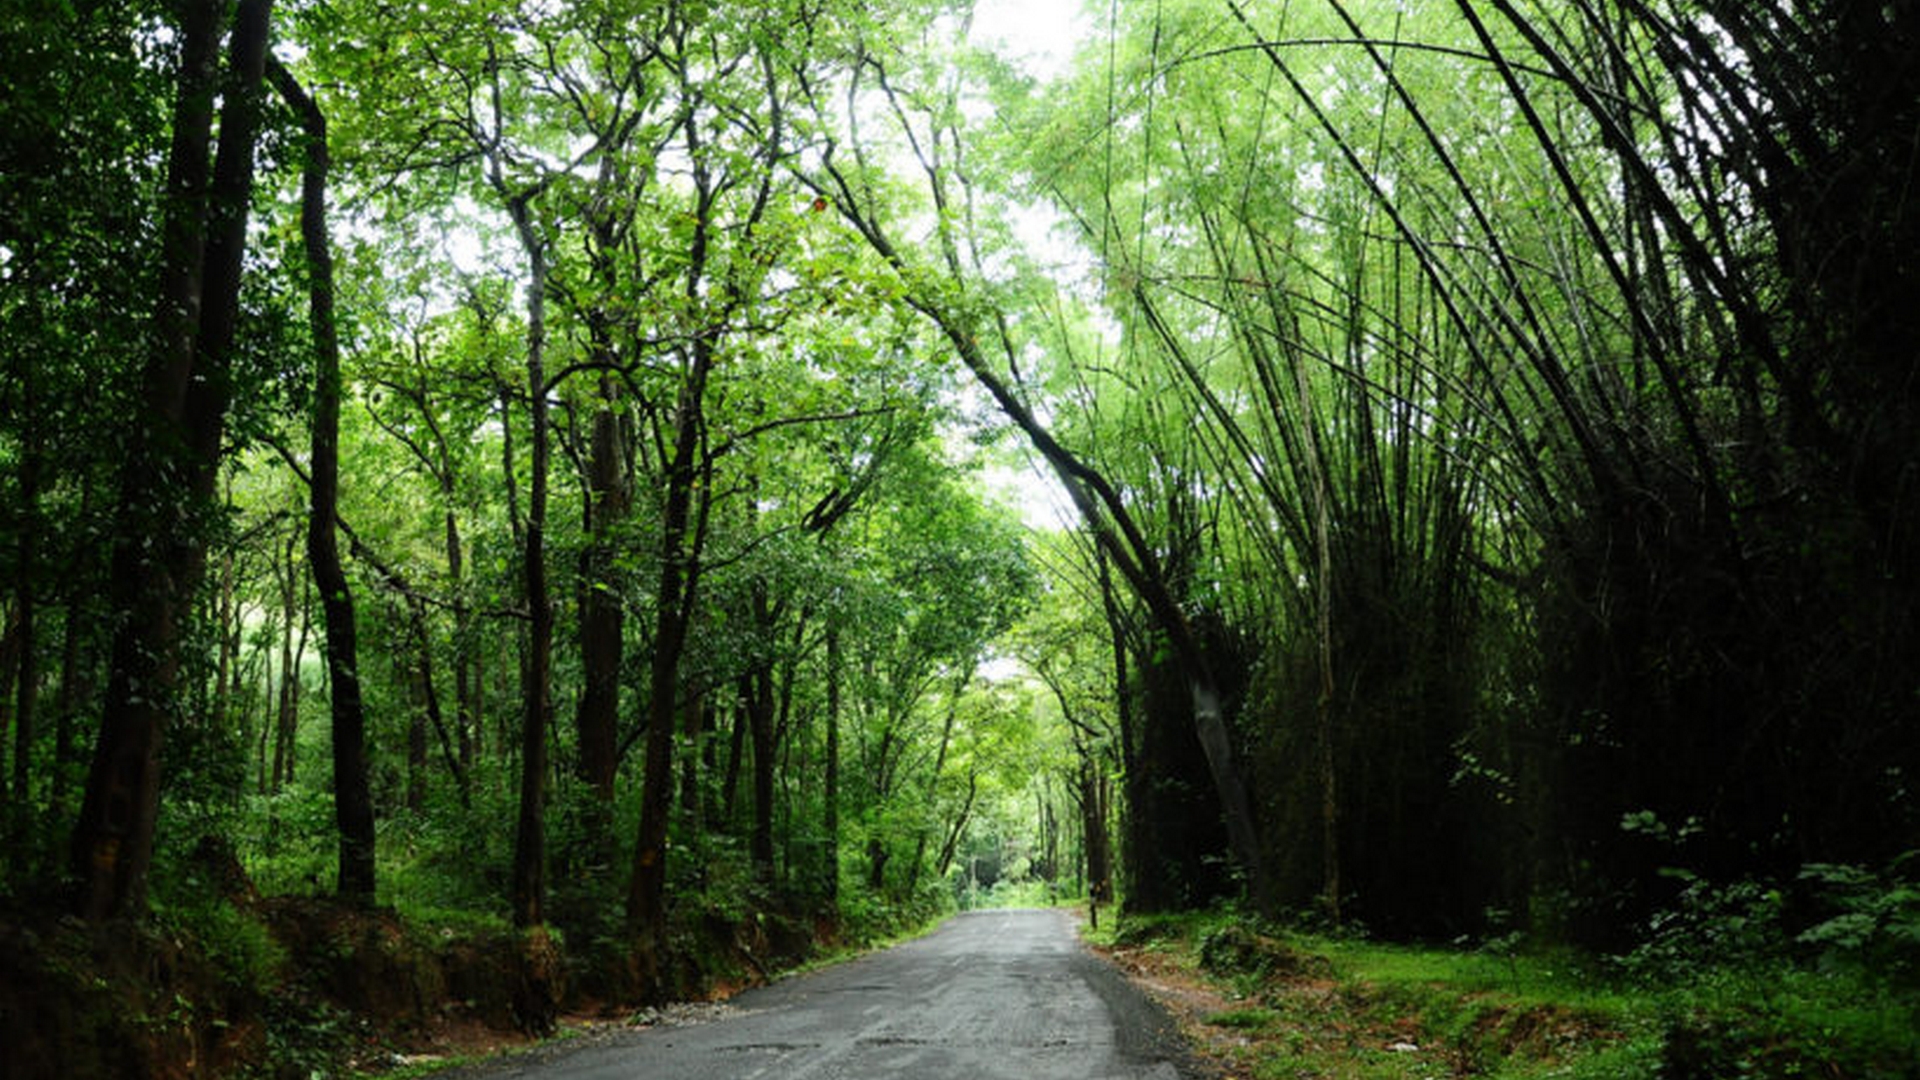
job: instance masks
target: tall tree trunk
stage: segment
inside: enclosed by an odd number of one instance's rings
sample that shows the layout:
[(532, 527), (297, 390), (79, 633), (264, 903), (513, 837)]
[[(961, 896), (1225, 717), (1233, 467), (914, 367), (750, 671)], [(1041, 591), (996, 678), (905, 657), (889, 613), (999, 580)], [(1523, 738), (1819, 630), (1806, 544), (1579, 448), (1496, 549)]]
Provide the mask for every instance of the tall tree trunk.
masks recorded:
[(0, 835), (4, 835), (6, 819), (14, 811), (9, 782), (10, 773), (6, 766), (13, 699), (11, 683), (18, 666), (15, 652), (18, 630), (15, 619), (15, 611), (0, 603)]
[(1076, 716), (1062, 685), (1042, 667), (1039, 673), (1053, 694), (1069, 727), (1079, 764), (1076, 779), (1076, 801), (1080, 807), (1087, 892), (1091, 922), (1098, 927), (1097, 905), (1111, 900), (1111, 851), (1107, 830), (1106, 776), (1099, 766), (1101, 741), (1096, 730)]
[(550, 452), (548, 393), (544, 351), (548, 264), (545, 244), (535, 224), (532, 203), (546, 183), (510, 195), (497, 155), (492, 159), (490, 181), (506, 203), (528, 263), (525, 373), (530, 417), (530, 481), (524, 526), (523, 579), (528, 621), (525, 662), (523, 670), (520, 789), (509, 899), (513, 925), (522, 932), (512, 1003), (518, 1024), (528, 1032), (541, 1036), (552, 1032), (557, 1014), (558, 955), (544, 927), (547, 861), (545, 824), (549, 762), (548, 733), (550, 722), (554, 615), (546, 574), (545, 548)]
[(130, 914), (143, 909), (158, 806), (160, 745), (179, 700), (182, 641), (205, 566), (204, 524), (195, 519), (212, 501), (231, 389), (229, 355), (235, 332), (271, 0), (239, 0), (230, 37), (217, 158), (209, 168), (223, 3), (195, 0), (180, 5), (180, 70), (167, 172), (160, 297), (144, 380), (145, 398), (123, 465), (111, 580), (115, 619), (110, 682), (83, 805), (72, 837), (72, 867), (78, 886), (74, 910), (92, 922)]
[(951, 868), (960, 841), (971, 818), (971, 814), (977, 795), (978, 773), (970, 768), (968, 774), (967, 791), (963, 804), (950, 826), (937, 857), (935, 868), (937, 878), (944, 879)]
[(480, 679), (477, 651), (474, 647), (470, 608), (465, 593), (463, 545), (452, 500), (450, 470), (442, 496), (447, 499), (444, 528), (449, 588), (452, 599), (455, 640), (454, 647), (457, 762), (456, 775), (462, 806), (470, 805), (470, 790), (467, 778), (473, 765), (479, 722), (478, 696)]
[[(935, 800), (957, 718), (960, 696), (973, 677), (974, 667), (969, 664), (957, 675), (949, 701), (935, 757), (923, 797), (925, 804), (931, 807)], [(913, 857), (910, 863), (906, 883), (906, 895), (910, 897), (916, 892), (930, 835), (930, 826), (923, 825), (918, 830)], [(973, 778), (970, 774), (967, 807), (961, 814), (962, 821), (971, 811)]]
[(824, 897), (830, 905), (837, 904), (839, 877), (839, 844), (841, 677), (842, 651), (839, 629), (836, 621), (829, 617), (826, 639), (826, 705), (825, 758), (823, 790), (823, 829), (825, 834), (823, 847)]
[[(598, 806), (605, 810), (595, 831), (600, 834), (610, 820), (618, 760), (617, 733), (620, 675), (623, 660), (624, 608), (615, 580), (615, 527), (627, 518), (631, 504), (631, 489), (622, 442), (616, 383), (609, 375), (601, 377), (600, 400), (594, 413), (587, 476), (587, 546), (582, 558), (585, 579), (580, 592), (580, 640), (583, 686), (576, 713), (580, 776), (593, 791)], [(603, 362), (612, 362), (612, 347), (597, 333), (595, 351)]]
[(872, 893), (878, 895), (884, 892), (887, 864), (890, 860), (890, 855), (882, 837), (876, 835), (869, 837), (866, 851), (868, 866), (867, 889)]
[(295, 780), (298, 755), (299, 705), (304, 689), (304, 683), (300, 673), (304, 670), (305, 651), (312, 629), (312, 589), (310, 579), (301, 583), (298, 607), (300, 627), (292, 655), (287, 706), (280, 715), (279, 740), (284, 752), (284, 772), (282, 783), (291, 783)]
[(649, 694), (642, 810), (629, 890), (627, 920), (629, 931), (640, 951), (642, 978), (654, 980), (665, 933), (666, 842), (673, 801), (672, 755), (679, 667), (694, 609), (699, 569), (689, 543), (698, 451), (704, 422), (702, 408), (707, 370), (711, 362), (711, 344), (703, 338), (695, 341), (689, 361), (690, 370), (677, 405), (673, 456), (667, 472), (667, 488), (662, 524), (660, 573), (656, 595), (657, 616), (649, 678)]
[(1151, 802), (1147, 789), (1151, 770), (1140, 751), (1141, 738), (1133, 694), (1125, 621), (1104, 552), (1095, 547), (1095, 553), (1104, 614), (1108, 625), (1113, 662), (1113, 683), (1116, 706), (1116, 728), (1119, 735), (1125, 812), (1121, 823), (1124, 860), (1120, 869), (1124, 872), (1129, 908), (1148, 891), (1141, 886), (1148, 879), (1144, 871), (1153, 848), (1146, 808)]
[(751, 723), (749, 702), (753, 694), (752, 681), (748, 676), (742, 676), (737, 687), (738, 700), (731, 729), (726, 767), (720, 793), (720, 820), (727, 825), (736, 820), (737, 795), (740, 777), (746, 758), (746, 735)]
[(678, 712), (681, 730), (680, 738), (685, 751), (680, 758), (679, 801), (680, 819), (689, 836), (701, 836), (709, 818), (702, 795), (703, 777), (707, 771), (714, 748), (707, 736), (707, 713), (703, 694), (693, 693)]
[(1092, 906), (1111, 901), (1111, 852), (1107, 829), (1107, 780), (1098, 767), (1096, 755), (1091, 747), (1083, 747), (1079, 773), (1079, 785), (1088, 898)]
[[(501, 474), (505, 479), (503, 490), (512, 544), (523, 552), (526, 545), (526, 531), (517, 482), (517, 454), (513, 423), (503, 422), (501, 426)], [(526, 686), (528, 667), (528, 635), (524, 627), (517, 626), (511, 637), (517, 665), (513, 670), (518, 672), (521, 687)], [(511, 722), (512, 709), (502, 708), (496, 713), (497, 727), (492, 739), (504, 755), (515, 734)], [(516, 407), (512, 384), (504, 375), (496, 375), (496, 388), (502, 417), (512, 417)], [(495, 668), (501, 675), (495, 691), (502, 700), (510, 700), (513, 695), (507, 681), (508, 667), (497, 662)]]
[(1058, 848), (1059, 822), (1052, 801), (1044, 790), (1036, 793), (1039, 833), (1037, 845), (1042, 854), (1035, 868), (1038, 875), (1048, 882), (1050, 888), (1057, 880), (1059, 872), (1058, 865)]
[(284, 559), (277, 568), (284, 624), (282, 628), (274, 716), (276, 737), (273, 770), (269, 791), (277, 793), (292, 776), (291, 756), (297, 722), (299, 659), (295, 655), (296, 616), (298, 599), (298, 571), (294, 561), (295, 539), (289, 535)]
[[(748, 713), (752, 746), (753, 819), (749, 842), (749, 852), (756, 879), (767, 885), (774, 880), (774, 788), (776, 753), (774, 720), (776, 707), (772, 656), (762, 654), (746, 678), (751, 692), (744, 703)], [(755, 581), (751, 600), (757, 636), (765, 649), (771, 649), (774, 617), (764, 581)]]
[[(235, 664), (243, 632), (236, 606), (235, 587), (236, 571), (234, 551), (230, 548), (222, 553), (219, 566), (219, 593), (216, 605), (216, 660), (211, 725), (215, 731), (226, 730), (236, 678)], [(238, 729), (240, 745), (251, 744), (251, 732), (243, 725)], [(230, 482), (227, 500), (231, 504)]]
[[(22, 518), (16, 546), (15, 617), (17, 624), (14, 722), (15, 726), (11, 794), (14, 809), (10, 847), (24, 859), (26, 831), (34, 806), (31, 794), (31, 765), (38, 695), (39, 673), (36, 639), (36, 613), (35, 566), (37, 555), (40, 451), (31, 444), (23, 447), (17, 475)], [(31, 422), (37, 411), (31, 365), (27, 366), (22, 389), (23, 405)]]
[(511, 199), (511, 209), (529, 264), (527, 288), (526, 374), (531, 418), (529, 456), (531, 474), (525, 521), (524, 583), (529, 635), (523, 702), (519, 809), (513, 860), (511, 903), (514, 926), (524, 929), (543, 924), (546, 880), (545, 811), (548, 762), (547, 729), (550, 709), (553, 614), (546, 577), (545, 534), (550, 445), (546, 379), (544, 364), (546, 264), (545, 248), (534, 229), (528, 197)]
[[(614, 786), (619, 761), (618, 728), (620, 679), (624, 658), (624, 607), (616, 571), (618, 558), (616, 529), (629, 518), (633, 495), (620, 380), (613, 375), (621, 360), (616, 336), (632, 316), (616, 316), (607, 298), (621, 296), (635, 286), (621, 278), (622, 247), (631, 227), (634, 203), (629, 192), (614, 193), (627, 182), (618, 152), (602, 152), (584, 239), (592, 290), (601, 300), (585, 305), (590, 359), (599, 370), (584, 481), (586, 542), (581, 554), (579, 625), (583, 686), (576, 710), (579, 775), (594, 793), (587, 824), (594, 865), (611, 865)], [(619, 144), (611, 129), (602, 135), (609, 150)], [(629, 134), (631, 127), (617, 122), (614, 126)]]
[[(649, 675), (648, 719), (642, 807), (628, 896), (627, 927), (634, 944), (640, 977), (656, 991), (666, 928), (666, 844), (671, 808), (673, 722), (680, 662), (694, 614), (699, 580), (699, 530), (693, 527), (693, 499), (701, 473), (699, 460), (705, 436), (705, 390), (714, 361), (717, 327), (697, 327), (685, 352), (683, 376), (675, 409), (672, 452), (666, 468), (666, 490), (662, 516), (656, 626)], [(691, 311), (704, 307), (714, 190), (697, 122), (684, 127), (696, 194), (684, 296)]]
[(64, 621), (59, 686), (55, 701), (55, 757), (52, 789), (49, 800), (49, 811), (56, 821), (65, 815), (70, 791), (70, 768), (75, 756), (74, 740), (76, 715), (90, 695), (91, 665), (88, 658), (91, 650), (84, 648), (89, 630), (84, 613), (86, 589), (74, 588), (67, 601)]
[(326, 190), (330, 159), (325, 119), (317, 104), (286, 69), (276, 62), (269, 65), (277, 88), (301, 122), (306, 144), (302, 178), (301, 230), (308, 269), (309, 324), (314, 341), (314, 387), (307, 548), (313, 578), (320, 595), (324, 625), (324, 655), (328, 670), (335, 816), (339, 837), (337, 891), (341, 898), (357, 904), (372, 904), (376, 895), (375, 818), (370, 786), (365, 715), (358, 673), (357, 629), (354, 606), (337, 539), (339, 428), (341, 388), (340, 358), (334, 306), (333, 268), (327, 219)]
[(428, 732), (430, 721), (434, 727), (440, 726), (437, 695), (432, 679), (432, 671), (423, 652), (410, 667), (410, 695), (413, 707), (408, 710), (406, 749), (406, 776), (404, 804), (409, 811), (419, 813), (425, 807), (425, 791), (428, 760)]
[(1314, 608), (1318, 683), (1314, 713), (1318, 771), (1321, 788), (1322, 901), (1329, 918), (1337, 925), (1341, 918), (1341, 860), (1339, 840), (1339, 801), (1335, 751), (1332, 613), (1333, 573), (1330, 528), (1331, 512), (1326, 460), (1315, 421), (1305, 362), (1295, 351), (1291, 356), (1300, 413), (1313, 503), (1315, 572), (1314, 577)]
[[(781, 834), (780, 851), (784, 870), (779, 879), (791, 885), (794, 876), (795, 850), (794, 805), (796, 778), (812, 775), (811, 754), (807, 745), (806, 716), (796, 716), (794, 708), (796, 684), (812, 612), (811, 607), (803, 606), (794, 622), (790, 652), (784, 658), (777, 677), (777, 714), (773, 740), (778, 760), (778, 799), (785, 808), (785, 826)], [(794, 758), (797, 752), (801, 761), (796, 765)]]
[[(79, 715), (93, 699), (96, 666), (98, 620), (90, 616), (89, 605), (95, 591), (90, 586), (97, 552), (93, 545), (75, 545), (66, 571), (71, 585), (65, 605), (59, 687), (55, 701), (55, 769), (49, 807), (53, 820), (65, 820), (72, 786), (72, 769), (77, 759), (76, 730)], [(96, 488), (91, 472), (82, 479), (80, 519), (91, 520)]]
[(774, 804), (777, 751), (775, 727), (776, 706), (772, 672), (768, 665), (759, 665), (748, 679), (753, 690), (747, 707), (752, 747), (753, 817), (749, 840), (749, 852), (756, 879), (764, 883), (772, 883), (774, 876)]
[(6, 765), (7, 735), (11, 719), (12, 697), (10, 693), (12, 678), (17, 668), (14, 652), (16, 633), (12, 611), (0, 604), (0, 810), (3, 810), (9, 796)]
[[(256, 786), (258, 793), (264, 796), (272, 794), (279, 775), (279, 747), (275, 740), (279, 726), (268, 717), (263, 719), (258, 728), (258, 734), (254, 741)], [(263, 665), (260, 660), (261, 650), (253, 650), (242, 654), (239, 681), (245, 692), (240, 704), (243, 725), (252, 730), (253, 701), (260, 689), (256, 677)]]

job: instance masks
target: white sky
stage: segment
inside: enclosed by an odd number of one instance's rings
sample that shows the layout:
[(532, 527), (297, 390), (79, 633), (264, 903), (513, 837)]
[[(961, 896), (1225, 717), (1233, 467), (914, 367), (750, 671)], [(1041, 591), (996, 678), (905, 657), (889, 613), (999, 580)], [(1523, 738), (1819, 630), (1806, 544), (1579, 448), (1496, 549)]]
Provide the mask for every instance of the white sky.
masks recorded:
[(1078, 39), (1089, 31), (1092, 22), (1083, 15), (1081, 0), (976, 0), (970, 38), (977, 45), (988, 46), (1016, 61), (1037, 78), (1050, 79), (1064, 72)]
[(1053, 532), (1075, 528), (1079, 523), (1079, 514), (1065, 490), (1036, 458), (1034, 464), (1027, 467), (992, 465), (982, 469), (980, 475), (992, 497), (1016, 509), (1027, 527), (1038, 532)]

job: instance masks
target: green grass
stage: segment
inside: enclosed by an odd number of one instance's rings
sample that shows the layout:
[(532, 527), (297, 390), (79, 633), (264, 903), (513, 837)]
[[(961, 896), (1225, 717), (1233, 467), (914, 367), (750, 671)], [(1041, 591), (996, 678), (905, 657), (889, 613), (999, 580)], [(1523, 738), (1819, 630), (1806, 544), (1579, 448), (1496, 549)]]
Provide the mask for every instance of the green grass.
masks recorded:
[(1268, 1008), (1240, 1008), (1217, 1013), (1207, 1018), (1207, 1023), (1215, 1026), (1250, 1031), (1261, 1031), (1271, 1029), (1280, 1019), (1280, 1014)]
[(1513, 1080), (1703, 1080), (1714, 1078), (1856, 1077), (1865, 1080), (1920, 1079), (1920, 1004), (1859, 973), (1817, 972), (1781, 961), (1633, 977), (1578, 954), (1521, 952), (1512, 940), (1482, 949), (1420, 947), (1282, 931), (1218, 913), (1106, 921), (1094, 940), (1212, 984), (1235, 1004), (1202, 1019), (1201, 1041), (1212, 1044), (1231, 1075), (1258, 1078), (1347, 1078), (1397, 1080), (1466, 1076)]

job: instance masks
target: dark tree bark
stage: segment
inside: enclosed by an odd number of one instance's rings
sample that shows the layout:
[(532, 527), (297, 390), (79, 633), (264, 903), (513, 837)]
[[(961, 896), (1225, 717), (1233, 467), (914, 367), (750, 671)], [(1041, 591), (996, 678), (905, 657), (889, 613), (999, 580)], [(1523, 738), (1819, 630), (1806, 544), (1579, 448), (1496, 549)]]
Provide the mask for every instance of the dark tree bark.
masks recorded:
[[(629, 515), (632, 495), (621, 431), (616, 383), (604, 375), (600, 384), (601, 399), (593, 418), (587, 480), (587, 514), (588, 544), (582, 558), (585, 579), (580, 592), (580, 644), (584, 683), (576, 714), (580, 773), (602, 806), (611, 806), (618, 760), (617, 733), (620, 675), (623, 661), (624, 609), (614, 578), (615, 548), (614, 528)], [(612, 361), (612, 350), (604, 334), (595, 333), (595, 354), (604, 362)]]
[(408, 717), (406, 747), (406, 778), (404, 802), (407, 809), (417, 813), (424, 808), (428, 758), (428, 727), (443, 728), (443, 723), (430, 660), (431, 645), (419, 651), (408, 673), (412, 703)]
[[(611, 299), (634, 285), (621, 279), (622, 244), (632, 225), (633, 201), (604, 194), (622, 183), (617, 153), (603, 155), (596, 186), (604, 195), (596, 197), (586, 240), (591, 282), (597, 299), (584, 313), (588, 331), (590, 359), (599, 372), (584, 481), (587, 542), (582, 553), (579, 628), (584, 685), (575, 711), (580, 775), (596, 796), (588, 842), (596, 848), (595, 864), (611, 853), (611, 810), (619, 758), (618, 729), (620, 675), (624, 660), (624, 606), (616, 580), (617, 538), (614, 532), (631, 514), (633, 491), (627, 433), (622, 414), (621, 382), (613, 376), (620, 359)], [(614, 140), (616, 131), (630, 133), (640, 114), (637, 110), (600, 135), (603, 141)]]
[[(279, 585), (281, 606), (285, 620), (282, 628), (278, 668), (279, 680), (276, 690), (273, 715), (274, 753), (271, 775), (263, 783), (264, 790), (276, 793), (293, 778), (300, 685), (299, 670), (304, 657), (307, 611), (302, 595), (300, 577), (294, 560), (297, 538), (289, 535), (283, 559), (277, 562), (275, 572)], [(295, 626), (296, 612), (300, 620), (298, 634)]]
[(715, 767), (716, 747), (708, 733), (712, 723), (704, 692), (695, 689), (678, 709), (681, 728), (680, 738), (687, 751), (680, 758), (679, 797), (678, 807), (682, 825), (689, 835), (697, 836), (704, 832), (708, 822), (716, 817), (710, 805), (711, 800), (703, 795), (703, 777), (711, 774)]
[[(53, 820), (65, 820), (72, 791), (73, 773), (79, 757), (77, 728), (82, 711), (90, 707), (96, 689), (99, 645), (102, 640), (95, 585), (96, 563), (99, 553), (95, 545), (82, 543), (71, 546), (64, 568), (69, 587), (64, 604), (60, 670), (54, 703), (55, 753), (49, 811)], [(91, 521), (96, 489), (91, 471), (82, 478), (79, 519)]]
[[(218, 640), (211, 723), (214, 730), (225, 730), (236, 678), (235, 663), (239, 654), (242, 632), (239, 622), (235, 598), (236, 571), (234, 553), (230, 549), (221, 556), (219, 574), (219, 595), (216, 605), (216, 631)], [(239, 740), (243, 746), (251, 744), (251, 730), (243, 723), (239, 728)]]
[(719, 809), (721, 820), (731, 822), (735, 817), (739, 781), (746, 754), (746, 733), (751, 724), (747, 704), (753, 693), (750, 679), (743, 675), (737, 689), (739, 703), (736, 707), (728, 741), (728, 754), (724, 777), (721, 786)]
[(1036, 795), (1038, 827), (1037, 847), (1041, 854), (1034, 864), (1035, 875), (1048, 882), (1050, 887), (1057, 882), (1059, 871), (1058, 844), (1059, 836), (1059, 820), (1052, 800), (1043, 792)]
[(839, 821), (841, 680), (842, 650), (838, 624), (830, 616), (826, 637), (826, 692), (825, 773), (823, 785), (823, 866), (824, 880), (823, 895), (829, 904), (837, 903), (839, 878)]
[(642, 979), (655, 979), (665, 932), (666, 841), (673, 805), (672, 756), (679, 667), (693, 615), (698, 579), (697, 558), (689, 544), (700, 445), (703, 435), (705, 382), (712, 363), (712, 343), (705, 336), (696, 339), (689, 351), (687, 376), (677, 401), (673, 454), (667, 468), (666, 495), (661, 525), (661, 559), (656, 595), (657, 615), (649, 673), (649, 691), (641, 816), (628, 895), (627, 926), (639, 955)]
[(1111, 848), (1107, 830), (1109, 789), (1107, 778), (1100, 769), (1097, 758), (1090, 748), (1083, 748), (1078, 780), (1087, 878), (1087, 890), (1090, 903), (1095, 905), (1112, 902)]
[[(757, 660), (746, 681), (749, 691), (744, 700), (749, 719), (752, 748), (753, 817), (749, 841), (749, 852), (756, 878), (764, 884), (774, 880), (774, 786), (776, 757), (775, 722), (776, 705), (772, 656), (764, 655)], [(765, 582), (755, 582), (752, 592), (753, 616), (764, 648), (770, 648), (776, 614), (768, 599)]]
[(16, 648), (19, 636), (19, 627), (17, 623), (17, 609), (0, 608), (5, 617), (0, 617), (0, 809), (4, 809), (11, 794), (8, 788), (8, 772), (5, 767), (7, 748), (7, 735), (11, 721), (12, 693), (12, 680), (17, 670), (18, 662)]
[(527, 312), (527, 380), (531, 421), (529, 452), (531, 477), (525, 519), (524, 588), (529, 617), (529, 636), (521, 738), (520, 800), (513, 860), (511, 907), (515, 926), (525, 929), (543, 924), (546, 877), (545, 812), (548, 757), (547, 730), (551, 707), (551, 663), (554, 615), (548, 590), (545, 561), (545, 534), (550, 447), (546, 379), (544, 365), (546, 262), (544, 246), (534, 230), (528, 196), (511, 199), (511, 210), (529, 261)]
[(1087, 891), (1093, 923), (1097, 926), (1097, 905), (1111, 901), (1111, 848), (1107, 832), (1107, 778), (1100, 765), (1103, 736), (1073, 710), (1063, 687), (1045, 667), (1038, 667), (1038, 673), (1053, 694), (1070, 729), (1072, 741), (1079, 761), (1076, 777), (1075, 797), (1081, 813)]
[[(15, 670), (14, 739), (11, 792), (13, 819), (10, 824), (10, 847), (16, 860), (26, 859), (26, 833), (34, 805), (31, 789), (32, 744), (35, 737), (39, 676), (36, 636), (37, 626), (35, 576), (37, 553), (40, 452), (31, 442), (23, 448), (18, 471), (21, 524), (16, 544), (15, 619), (17, 623)], [(30, 419), (37, 411), (31, 365), (22, 379), (22, 403)]]
[[(28, 810), (33, 806), (33, 742), (36, 709), (40, 695), (40, 665), (35, 640), (36, 616), (35, 565), (40, 527), (40, 450), (31, 444), (22, 447), (19, 465), (19, 504), (21, 508), (21, 526), (13, 555), (18, 562), (13, 569), (13, 618), (19, 624), (13, 680), (13, 798), (15, 802), (15, 830), (26, 827)], [(32, 365), (28, 365), (21, 383), (21, 400), (30, 418), (38, 408)], [(23, 847), (15, 833), (15, 850)]]
[(325, 658), (329, 676), (335, 816), (339, 835), (337, 890), (343, 900), (371, 905), (376, 893), (375, 826), (366, 743), (366, 723), (359, 678), (355, 607), (338, 544), (338, 438), (341, 389), (340, 357), (334, 307), (333, 267), (327, 219), (326, 189), (330, 160), (325, 119), (319, 107), (285, 68), (275, 62), (269, 66), (277, 89), (300, 120), (306, 143), (302, 179), (301, 231), (308, 265), (309, 322), (314, 341), (315, 361), (307, 551), (323, 612)]
[(968, 774), (967, 791), (963, 804), (948, 829), (937, 857), (935, 868), (935, 878), (944, 879), (951, 868), (960, 842), (971, 819), (971, 814), (977, 795), (978, 773), (970, 769)]
[(463, 807), (471, 805), (471, 783), (468, 765), (462, 762), (461, 752), (471, 748), (471, 740), (461, 740), (449, 733), (439, 695), (434, 663), (434, 655), (425, 602), (391, 566), (376, 562), (376, 569), (406, 595), (408, 618), (407, 642), (411, 657), (402, 676), (411, 688), (415, 709), (409, 727), (408, 765), (409, 769), (408, 806), (418, 810), (423, 802), (428, 754), (425, 737), (430, 730), (440, 746), (443, 759)]
[(279, 783), (292, 783), (297, 773), (299, 702), (304, 687), (299, 674), (304, 665), (305, 652), (312, 628), (312, 589), (310, 581), (301, 581), (297, 603), (289, 610), (297, 610), (300, 619), (298, 634), (287, 670), (291, 673), (286, 683), (287, 699), (279, 713), (276, 736), (284, 767)]
[(770, 883), (774, 877), (774, 809), (777, 744), (775, 733), (776, 706), (772, 671), (758, 667), (749, 678), (751, 694), (746, 706), (752, 747), (752, 781), (753, 801), (752, 820), (749, 837), (749, 855), (757, 880)]
[[(957, 718), (960, 697), (973, 676), (974, 668), (969, 664), (956, 674), (936, 753), (922, 798), (929, 806), (934, 803), (949, 750)], [(929, 827), (923, 826), (918, 833), (906, 880), (905, 893), (910, 897), (916, 893), (929, 838)], [(969, 773), (969, 791), (965, 806), (950, 831), (947, 847), (957, 842), (959, 832), (970, 815), (974, 794), (975, 777)], [(941, 860), (942, 874), (951, 852), (944, 848)]]
[[(96, 650), (90, 622), (86, 617), (86, 590), (75, 588), (66, 601), (59, 682), (54, 704), (55, 720), (55, 760), (49, 808), (56, 821), (66, 813), (71, 787), (71, 767), (76, 757), (75, 743), (77, 715), (91, 696), (94, 676), (92, 657)], [(91, 494), (90, 485), (82, 506)]]
[(510, 193), (497, 156), (492, 159), (489, 180), (505, 202), (528, 262), (526, 352), (526, 380), (530, 418), (529, 458), (530, 480), (523, 537), (523, 586), (529, 616), (523, 682), (519, 798), (509, 897), (513, 925), (523, 932), (513, 993), (514, 1011), (521, 1028), (535, 1035), (549, 1035), (557, 1020), (558, 955), (544, 927), (547, 871), (546, 821), (554, 616), (546, 574), (545, 543), (551, 446), (545, 352), (548, 269), (546, 245), (535, 222), (532, 203), (544, 189), (547, 180), (516, 193)]
[[(778, 797), (788, 808), (786, 827), (780, 839), (781, 871), (775, 879), (791, 885), (796, 863), (794, 792), (796, 778), (813, 775), (811, 755), (804, 744), (805, 718), (797, 717), (794, 708), (799, 665), (805, 646), (811, 609), (803, 606), (794, 622), (791, 650), (782, 660), (775, 682), (776, 714), (773, 743), (778, 761)], [(801, 759), (797, 765), (794, 759), (797, 750)]]
[(143, 909), (158, 806), (161, 741), (180, 703), (181, 646), (205, 565), (205, 527), (198, 518), (212, 501), (230, 395), (229, 355), (235, 330), (272, 0), (240, 0), (230, 36), (217, 157), (209, 169), (222, 16), (227, 4), (197, 0), (179, 6), (180, 71), (167, 171), (159, 297), (139, 419), (131, 431), (122, 472), (110, 588), (115, 614), (110, 680), (85, 797), (72, 842), (76, 913), (93, 922), (131, 914)]
[(449, 471), (443, 485), (443, 496), (447, 501), (444, 519), (445, 546), (448, 565), (448, 583), (452, 598), (455, 639), (454, 643), (456, 752), (454, 770), (463, 807), (471, 801), (467, 779), (474, 761), (476, 739), (479, 732), (479, 713), (478, 696), (481, 679), (464, 579), (463, 545), (453, 501)]
[(886, 880), (886, 868), (891, 856), (882, 838), (875, 836), (869, 838), (867, 845), (867, 857), (868, 865), (867, 888), (872, 893), (879, 894), (883, 892)]

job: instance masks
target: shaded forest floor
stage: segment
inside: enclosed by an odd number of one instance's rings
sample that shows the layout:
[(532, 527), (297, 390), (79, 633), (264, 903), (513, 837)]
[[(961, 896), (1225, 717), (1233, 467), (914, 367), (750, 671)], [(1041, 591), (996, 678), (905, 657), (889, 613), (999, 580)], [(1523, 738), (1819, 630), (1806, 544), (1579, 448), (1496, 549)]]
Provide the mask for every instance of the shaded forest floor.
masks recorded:
[(1920, 1001), (1857, 976), (1794, 969), (1710, 969), (1659, 981), (1620, 975), (1593, 959), (1517, 953), (1511, 940), (1470, 948), (1422, 948), (1292, 934), (1220, 914), (1125, 919), (1088, 937), (1176, 1016), (1198, 1052), (1225, 1077), (1259, 1080), (1334, 1078), (1361, 1080), (1436, 1080), (1455, 1077), (1702, 1080), (1724, 1077), (1764, 1078), (1817, 1077), (1893, 1080), (1920, 1077)]

